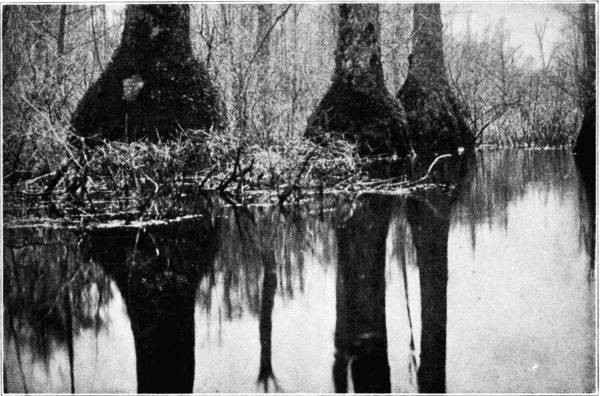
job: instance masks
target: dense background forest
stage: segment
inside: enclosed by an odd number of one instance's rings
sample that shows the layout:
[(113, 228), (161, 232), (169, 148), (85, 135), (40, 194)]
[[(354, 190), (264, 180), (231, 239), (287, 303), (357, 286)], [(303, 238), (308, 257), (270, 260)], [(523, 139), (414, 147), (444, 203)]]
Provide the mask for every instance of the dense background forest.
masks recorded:
[[(325, 93), (331, 81), (339, 15), (337, 5), (295, 4), (193, 4), (191, 8), (191, 39), (195, 55), (205, 64), (226, 108), (226, 128), (206, 139), (210, 157), (234, 158), (236, 149), (242, 147), (263, 165), (271, 180), (284, 177), (286, 157), (294, 158), (299, 166), (309, 150), (302, 137), (311, 113)], [(504, 20), (492, 22), (484, 29), (470, 28), (452, 32), (445, 21), (453, 16), (443, 13), (445, 58), (448, 77), (459, 101), (466, 110), (479, 145), (559, 147), (573, 144), (582, 120), (582, 109), (586, 89), (583, 15), (578, 5), (546, 3), (561, 17), (531, 24), (538, 41), (539, 54), (525, 53), (520, 46), (513, 44)], [(55, 169), (73, 148), (68, 144), (71, 116), (82, 96), (107, 66), (120, 42), (125, 10), (103, 5), (16, 5), (3, 7), (3, 148), (4, 182), (45, 175)], [(387, 89), (397, 93), (407, 76), (412, 30), (412, 4), (381, 4), (382, 61)], [(111, 162), (125, 161), (132, 151), (157, 150), (161, 148), (111, 146)], [(337, 161), (352, 168), (352, 147), (341, 147)], [(560, 37), (549, 44), (545, 36), (550, 27), (561, 32)]]

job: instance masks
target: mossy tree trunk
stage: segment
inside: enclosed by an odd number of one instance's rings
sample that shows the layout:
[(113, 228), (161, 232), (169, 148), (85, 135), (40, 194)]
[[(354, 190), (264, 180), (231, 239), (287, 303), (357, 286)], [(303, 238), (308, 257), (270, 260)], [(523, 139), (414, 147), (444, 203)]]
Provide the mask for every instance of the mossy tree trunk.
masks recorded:
[(409, 57), (409, 68), (406, 80), (397, 95), (405, 110), (408, 123), (409, 136), (417, 154), (436, 155), (456, 152), (459, 146), (471, 151), (475, 144), (474, 134), (466, 120), (465, 114), (450, 87), (445, 69), (443, 47), (442, 25), (440, 4), (414, 4), (413, 23), (412, 53)]
[(190, 14), (188, 5), (127, 5), (125, 25), (120, 46), (114, 54), (112, 61), (98, 79), (88, 90), (78, 105), (72, 119), (72, 124), (76, 134), (87, 138), (111, 140), (121, 139), (130, 141), (146, 138), (156, 141), (175, 137), (180, 129), (200, 129), (221, 128), (223, 124), (223, 111), (217, 90), (211, 81), (205, 67), (194, 58), (190, 38)]
[(381, 61), (379, 4), (339, 4), (338, 40), (335, 55), (335, 68), (332, 84), (314, 112), (309, 118), (305, 136), (320, 143), (324, 142), (330, 136), (339, 136), (357, 144), (359, 154), (364, 155), (395, 154), (403, 157), (411, 151), (407, 137), (404, 116), (402, 108), (385, 87), (383, 71)]
[(595, 166), (596, 109), (596, 80), (595, 76), (596, 68), (596, 64), (595, 11), (593, 2), (592, 3), (580, 4), (580, 19), (579, 21), (580, 29), (583, 39), (583, 47), (584, 69), (581, 83), (582, 87), (582, 100), (584, 116), (574, 150), (577, 157), (577, 161), (580, 165), (590, 169), (590, 172)]

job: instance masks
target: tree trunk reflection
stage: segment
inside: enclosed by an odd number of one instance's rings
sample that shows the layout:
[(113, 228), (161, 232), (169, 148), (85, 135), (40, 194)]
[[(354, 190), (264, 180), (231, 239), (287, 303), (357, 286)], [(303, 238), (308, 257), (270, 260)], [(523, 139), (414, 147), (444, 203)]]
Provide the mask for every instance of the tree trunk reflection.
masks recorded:
[(422, 324), (420, 365), (417, 373), (419, 392), (428, 393), (445, 393), (446, 371), (447, 295), (448, 273), (448, 238), (450, 222), (450, 199), (442, 191), (434, 190), (429, 194), (422, 196), (412, 196), (408, 198), (406, 210), (417, 254), (417, 265), (419, 269), (421, 292), (421, 320)]
[(272, 315), (274, 304), (274, 300), (277, 287), (277, 268), (274, 251), (263, 252), (264, 274), (261, 301), (261, 306), (259, 326), (259, 334), (261, 347), (260, 360), (260, 366), (258, 378), (258, 382), (262, 384), (266, 393), (268, 390), (270, 380), (274, 381), (275, 388), (277, 391), (277, 384), (273, 370), (272, 363)]
[(388, 196), (363, 196), (357, 203), (357, 207), (352, 214), (337, 230), (338, 258), (336, 302), (335, 357), (333, 371), (335, 392), (348, 392), (348, 371), (350, 368), (355, 392), (387, 393), (391, 391), (390, 370), (387, 353), (386, 317), (385, 312), (385, 278), (386, 240), (395, 198)]
[(418, 388), (420, 393), (446, 393), (446, 387), (447, 304), (448, 268), (448, 240), (453, 203), (465, 187), (464, 183), (468, 180), (467, 176), (473, 168), (474, 155), (454, 156), (438, 176), (438, 182), (442, 185), (455, 186), (442, 189), (441, 186), (428, 190), (411, 194), (406, 201), (406, 216), (411, 229), (416, 254), (417, 266), (419, 270), (421, 303), (421, 327), (420, 363), (417, 373)]
[(138, 393), (191, 393), (193, 389), (195, 364), (194, 353), (195, 341), (194, 310), (196, 289), (202, 277), (211, 272), (218, 245), (217, 228), (206, 220), (143, 229), (127, 228), (94, 231), (88, 239), (87, 252), (93, 260), (98, 262), (115, 281), (125, 300), (134, 337), (137, 367)]

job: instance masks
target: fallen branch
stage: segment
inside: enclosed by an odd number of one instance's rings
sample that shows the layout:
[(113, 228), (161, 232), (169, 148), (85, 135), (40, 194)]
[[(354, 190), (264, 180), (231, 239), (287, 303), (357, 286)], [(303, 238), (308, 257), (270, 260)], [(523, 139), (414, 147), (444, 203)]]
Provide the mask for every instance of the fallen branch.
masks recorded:
[(418, 184), (423, 182), (429, 178), (434, 167), (440, 159), (452, 157), (452, 154), (444, 154), (435, 158), (429, 167), (425, 175), (419, 179), (411, 181), (407, 181), (396, 183), (389, 184), (385, 186), (389, 188), (402, 187), (410, 187)]
[(223, 192), (234, 179), (236, 178), (240, 160), (241, 153), (242, 149), (238, 148), (234, 165), (233, 169), (231, 173), (227, 178), (223, 180), (217, 188), (219, 192)]
[(53, 175), (51, 179), (46, 188), (42, 193), (43, 197), (48, 197), (54, 190), (60, 181), (61, 181), (69, 167), (75, 162), (72, 158), (68, 160), (64, 161), (62, 165), (55, 171), (50, 175)]
[(253, 158), (249, 166), (244, 169), (241, 170), (239, 179), (238, 180), (238, 184), (236, 190), (238, 194), (241, 192), (243, 187), (245, 175), (252, 171), (254, 164), (255, 160)]
[(283, 204), (295, 189), (297, 189), (302, 175), (308, 164), (310, 159), (314, 154), (319, 147), (320, 146), (315, 146), (308, 154), (305, 159), (292, 185), (286, 188), (283, 193), (279, 194), (279, 205), (283, 205)]

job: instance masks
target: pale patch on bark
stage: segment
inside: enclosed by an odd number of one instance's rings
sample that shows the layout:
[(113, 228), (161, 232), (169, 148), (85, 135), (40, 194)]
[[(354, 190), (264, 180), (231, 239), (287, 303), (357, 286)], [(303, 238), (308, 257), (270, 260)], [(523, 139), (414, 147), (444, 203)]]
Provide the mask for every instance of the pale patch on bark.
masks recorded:
[(136, 74), (128, 78), (123, 80), (123, 99), (127, 101), (132, 101), (136, 99), (144, 85), (144, 82), (140, 76)]

